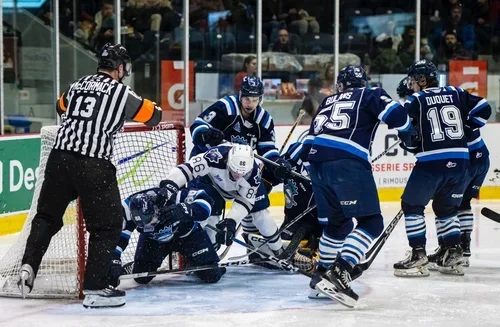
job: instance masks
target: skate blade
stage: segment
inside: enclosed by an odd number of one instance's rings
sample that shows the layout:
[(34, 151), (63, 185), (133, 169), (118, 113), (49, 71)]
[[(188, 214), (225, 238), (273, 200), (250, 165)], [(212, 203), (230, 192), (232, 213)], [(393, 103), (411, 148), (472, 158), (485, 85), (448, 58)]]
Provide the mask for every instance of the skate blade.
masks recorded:
[(321, 293), (314, 289), (311, 289), (308, 295), (309, 300), (310, 299), (319, 300), (323, 300), (327, 299), (330, 300), (330, 297), (327, 296), (322, 293)]
[(454, 265), (456, 266), (446, 267), (438, 267), (438, 271), (443, 274), (447, 275), (464, 276), (464, 270), (462, 266), (460, 265)]
[(349, 308), (354, 308), (354, 306), (356, 302), (357, 301), (353, 299), (340, 292), (338, 292), (336, 288), (333, 284), (328, 281), (324, 279), (323, 279), (318, 283), (316, 284), (315, 289), (319, 292), (332, 299)]
[(437, 263), (433, 262), (429, 262), (428, 266), (428, 270), (431, 271), (438, 271), (438, 267)]
[(124, 305), (125, 305), (126, 301), (124, 296), (122, 297), (105, 297), (97, 295), (86, 295), (83, 302), (83, 306), (86, 308), (105, 308), (120, 307)]
[(395, 269), (393, 274), (397, 277), (426, 277), (430, 276), (428, 265), (424, 265), (426, 266), (421, 266), (413, 268), (407, 269)]

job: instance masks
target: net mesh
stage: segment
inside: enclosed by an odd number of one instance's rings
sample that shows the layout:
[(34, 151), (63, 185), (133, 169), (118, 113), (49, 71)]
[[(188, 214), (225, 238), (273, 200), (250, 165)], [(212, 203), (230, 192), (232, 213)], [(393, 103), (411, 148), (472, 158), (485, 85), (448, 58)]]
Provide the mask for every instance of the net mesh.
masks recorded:
[[(163, 123), (153, 128), (137, 124), (126, 125), (121, 132), (117, 134), (115, 141), (113, 161), (117, 169), (117, 178), (122, 200), (140, 190), (158, 186), (160, 181), (178, 164), (184, 162), (184, 128), (181, 124)], [(32, 291), (28, 296), (35, 298), (76, 298), (81, 296), (81, 289), (87, 250), (86, 246), (88, 238), (78, 205), (78, 201), (73, 201), (68, 207), (63, 218), (64, 226), (52, 239), (49, 247), (43, 259)], [(41, 134), (41, 143), (40, 164), (31, 207), (26, 221), (16, 241), (7, 252), (0, 262), (0, 296), (20, 296), (20, 292), (17, 286), (17, 282), (26, 243), (31, 227), (31, 222), (35, 215), (40, 191), (42, 186), (47, 159), (55, 141), (58, 126), (42, 127)], [(133, 261), (138, 237), (138, 233), (134, 232), (130, 239), (129, 245), (122, 255), (123, 264)], [(180, 257), (175, 253), (165, 259), (164, 264), (171, 264), (173, 268), (180, 268)]]

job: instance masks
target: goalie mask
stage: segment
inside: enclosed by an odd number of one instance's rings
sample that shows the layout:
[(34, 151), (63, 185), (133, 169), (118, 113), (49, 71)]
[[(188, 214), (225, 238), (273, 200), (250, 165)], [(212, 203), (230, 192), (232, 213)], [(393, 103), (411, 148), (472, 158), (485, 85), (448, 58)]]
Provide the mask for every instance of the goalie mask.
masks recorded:
[(132, 219), (139, 228), (143, 228), (144, 231), (153, 230), (156, 225), (160, 222), (159, 217), (159, 211), (166, 203), (172, 194), (163, 188), (156, 188), (134, 194), (130, 197), (129, 206)]
[(237, 144), (233, 146), (228, 155), (228, 159), (227, 166), (229, 170), (230, 177), (234, 180), (237, 180), (245, 176), (252, 171), (254, 163), (254, 158), (253, 149), (249, 145)]

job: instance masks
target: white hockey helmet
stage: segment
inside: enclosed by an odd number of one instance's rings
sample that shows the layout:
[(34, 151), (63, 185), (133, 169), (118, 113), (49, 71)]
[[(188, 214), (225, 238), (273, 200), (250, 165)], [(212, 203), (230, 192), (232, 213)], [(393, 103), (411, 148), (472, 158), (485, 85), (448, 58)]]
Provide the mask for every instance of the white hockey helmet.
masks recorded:
[(234, 178), (235, 177), (241, 177), (252, 171), (254, 163), (254, 158), (253, 149), (249, 145), (239, 144), (234, 144), (228, 155), (228, 167)]

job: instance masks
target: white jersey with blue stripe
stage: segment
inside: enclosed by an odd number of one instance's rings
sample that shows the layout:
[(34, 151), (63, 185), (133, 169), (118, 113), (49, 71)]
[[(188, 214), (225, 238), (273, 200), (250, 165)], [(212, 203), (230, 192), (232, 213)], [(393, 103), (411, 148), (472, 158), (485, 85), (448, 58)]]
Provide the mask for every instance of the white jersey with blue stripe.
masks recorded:
[(491, 108), (485, 99), (472, 95), (463, 89), (448, 86), (429, 88), (413, 94), (405, 103), (405, 107), (420, 133), (420, 141), (415, 150), (417, 161), (422, 164), (428, 163), (431, 170), (444, 170), (457, 167), (469, 167), (469, 147), (465, 129), (476, 129), (484, 126), (491, 113)]
[(326, 98), (318, 109), (317, 114), (310, 128), (308, 136), (304, 140), (303, 145), (304, 149), (303, 153), (308, 154), (304, 161), (317, 162), (331, 161), (349, 158), (362, 160), (369, 164), (369, 160), (372, 142), (378, 126), (381, 121), (386, 123), (390, 129), (396, 129), (400, 131), (408, 131), (411, 127), (410, 120), (404, 108), (394, 100), (381, 88), (356, 88), (347, 90)]
[(276, 158), (279, 154), (275, 144), (274, 122), (271, 115), (259, 105), (254, 112), (252, 119), (248, 120), (244, 119), (241, 114), (239, 101), (237, 95), (233, 95), (222, 98), (202, 112), (195, 120), (190, 128), (191, 133), (194, 145), (191, 156), (207, 151), (211, 147), (204, 143), (199, 133), (210, 128), (216, 128), (223, 132), (226, 140), (234, 143), (250, 145), (259, 155), (272, 160)]

